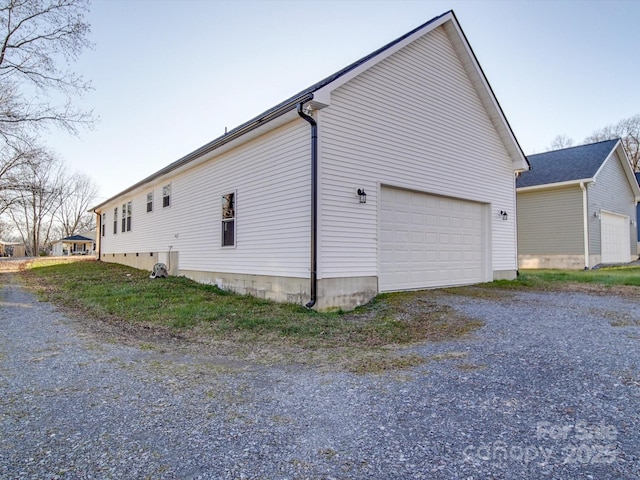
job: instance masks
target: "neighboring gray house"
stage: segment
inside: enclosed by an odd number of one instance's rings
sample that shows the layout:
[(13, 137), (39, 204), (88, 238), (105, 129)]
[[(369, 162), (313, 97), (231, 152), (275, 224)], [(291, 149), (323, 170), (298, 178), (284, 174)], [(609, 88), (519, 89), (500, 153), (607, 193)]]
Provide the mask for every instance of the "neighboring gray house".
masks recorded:
[(589, 268), (602, 263), (618, 263), (629, 262), (637, 257), (636, 205), (640, 198), (640, 189), (619, 139), (601, 142), (528, 156), (532, 170), (523, 173), (517, 178), (518, 240), (518, 256), (520, 268)]
[(453, 12), (446, 12), (169, 165), (93, 208), (98, 217), (99, 259), (151, 270), (155, 261), (167, 264), (170, 273), (217, 285), (224, 289), (322, 309), (351, 308), (366, 302), (380, 292), (468, 284), (517, 276), (515, 174), (529, 166)]

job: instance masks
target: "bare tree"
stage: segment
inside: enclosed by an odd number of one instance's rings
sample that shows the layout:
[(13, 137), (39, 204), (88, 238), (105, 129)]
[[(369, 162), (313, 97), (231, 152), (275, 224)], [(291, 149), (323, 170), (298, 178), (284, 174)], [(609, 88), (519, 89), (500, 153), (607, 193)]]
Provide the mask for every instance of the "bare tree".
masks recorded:
[(14, 140), (9, 142), (0, 142), (0, 214), (6, 211), (16, 199), (16, 191), (19, 189), (22, 182), (19, 178), (21, 168), (34, 162), (40, 157), (40, 149), (32, 146), (29, 142)]
[(87, 212), (98, 193), (98, 188), (91, 178), (83, 174), (75, 174), (68, 179), (65, 183), (60, 200), (60, 206), (56, 214), (56, 218), (60, 226), (60, 232), (63, 237), (71, 236), (81, 232), (95, 229), (95, 215)]
[(90, 28), (84, 17), (88, 10), (88, 0), (0, 0), (0, 135), (6, 139), (21, 138), (27, 132), (50, 125), (61, 127), (76, 133), (78, 125), (91, 123), (92, 113), (73, 107), (73, 99), (90, 89), (90, 84), (79, 75), (65, 68), (90, 44), (87, 38)]
[(571, 138), (564, 134), (559, 134), (552, 140), (550, 144), (547, 148), (548, 151), (555, 150), (566, 148), (573, 146), (574, 142)]
[(16, 185), (15, 198), (8, 210), (15, 226), (27, 248), (27, 254), (33, 256), (38, 255), (49, 242), (54, 222), (54, 217), (60, 207), (60, 199), (63, 193), (64, 181), (62, 163), (48, 152), (41, 150), (38, 160), (21, 166), (19, 176), (20, 184)]
[[(91, 87), (80, 75), (70, 70), (69, 66), (83, 50), (91, 46), (88, 40), (90, 27), (85, 18), (89, 5), (89, 0), (0, 0), (0, 213), (10, 210), (15, 217), (16, 211), (13, 207), (17, 205), (24, 206), (26, 199), (34, 195), (33, 173), (39, 171), (38, 162), (51, 156), (33, 141), (38, 131), (47, 127), (60, 127), (76, 134), (80, 125), (93, 125), (93, 113), (76, 107), (73, 102)], [(40, 243), (29, 235), (30, 239), (37, 249)], [(44, 170), (50, 168), (51, 162), (45, 159)], [(21, 186), (28, 189), (21, 192)]]
[(624, 119), (615, 124), (606, 126), (594, 132), (585, 139), (585, 143), (589, 143), (619, 138), (621, 139), (622, 145), (628, 157), (634, 171), (640, 171), (640, 114)]

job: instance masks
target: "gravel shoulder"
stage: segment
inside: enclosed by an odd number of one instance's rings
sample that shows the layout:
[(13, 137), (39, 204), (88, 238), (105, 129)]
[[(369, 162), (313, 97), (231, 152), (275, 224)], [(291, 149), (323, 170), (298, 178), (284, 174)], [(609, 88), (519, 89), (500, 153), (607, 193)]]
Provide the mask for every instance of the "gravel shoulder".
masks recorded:
[(540, 479), (640, 479), (640, 299), (633, 295), (605, 295), (587, 292), (515, 292), (483, 299), (467, 295), (437, 295), (438, 300), (487, 323), (474, 336), (451, 342), (419, 345), (409, 349), (428, 360), (422, 366), (383, 375), (356, 375), (297, 366), (267, 367), (176, 348), (108, 341), (45, 303), (37, 302), (10, 273), (1, 273), (0, 308), (0, 478), (30, 478), (385, 479)]

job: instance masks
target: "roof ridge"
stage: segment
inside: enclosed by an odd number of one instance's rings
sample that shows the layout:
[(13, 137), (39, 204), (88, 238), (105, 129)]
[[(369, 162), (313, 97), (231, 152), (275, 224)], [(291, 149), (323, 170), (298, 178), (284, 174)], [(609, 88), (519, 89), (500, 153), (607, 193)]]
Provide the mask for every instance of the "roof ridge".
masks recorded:
[(620, 137), (616, 137), (616, 138), (594, 142), (586, 144), (576, 145), (568, 147), (561, 148), (533, 154), (527, 155), (528, 158), (539, 155), (545, 155), (551, 153), (559, 152), (567, 150), (579, 148), (588, 147), (603, 143), (615, 141), (615, 142), (620, 141)]

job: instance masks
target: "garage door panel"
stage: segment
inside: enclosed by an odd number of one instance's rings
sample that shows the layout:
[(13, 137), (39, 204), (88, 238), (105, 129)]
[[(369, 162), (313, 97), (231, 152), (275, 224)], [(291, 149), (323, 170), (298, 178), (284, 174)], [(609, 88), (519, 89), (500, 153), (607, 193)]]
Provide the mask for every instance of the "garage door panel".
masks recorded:
[[(384, 187), (381, 192), (380, 290), (387, 291), (481, 282), (485, 280), (485, 267), (487, 258), (484, 220), (486, 206), (479, 203)], [(389, 236), (387, 232), (403, 232), (402, 235)], [(390, 243), (387, 238), (394, 238)]]

